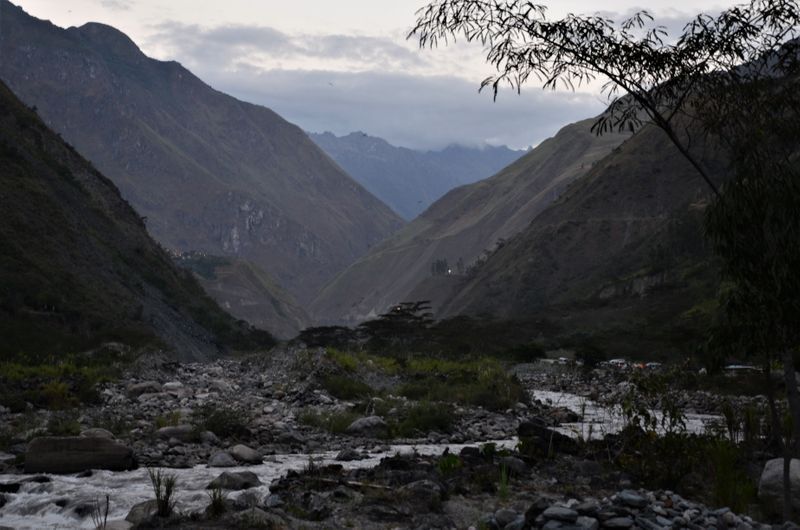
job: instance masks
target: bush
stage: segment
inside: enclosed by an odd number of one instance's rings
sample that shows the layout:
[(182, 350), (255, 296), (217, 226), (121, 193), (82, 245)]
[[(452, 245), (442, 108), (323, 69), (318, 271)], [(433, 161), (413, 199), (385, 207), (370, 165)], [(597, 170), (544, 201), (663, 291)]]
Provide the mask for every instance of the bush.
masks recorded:
[(324, 430), (336, 434), (344, 433), (351, 423), (361, 417), (360, 415), (350, 411), (323, 413), (313, 410), (305, 410), (299, 416), (299, 421), (304, 424)]
[(203, 405), (200, 409), (193, 411), (191, 420), (194, 427), (197, 432), (211, 431), (220, 438), (239, 438), (249, 436), (249, 431), (247, 425), (249, 422), (249, 417), (242, 411), (226, 407), (221, 407), (212, 403)]
[(402, 413), (402, 419), (392, 427), (392, 431), (396, 436), (403, 437), (410, 437), (420, 434), (426, 434), (432, 431), (447, 433), (452, 431), (454, 420), (454, 411), (450, 405), (442, 403), (421, 402), (405, 409)]
[(77, 436), (81, 431), (81, 427), (77, 419), (77, 414), (66, 412), (68, 413), (52, 413), (47, 424), (47, 430), (50, 435), (55, 436)]
[(333, 396), (339, 399), (348, 400), (363, 398), (367, 398), (373, 396), (375, 392), (370, 386), (360, 381), (350, 377), (337, 375), (329, 375), (322, 380), (322, 385), (325, 390)]
[(210, 502), (208, 509), (208, 513), (214, 518), (221, 517), (227, 510), (226, 502), (227, 498), (226, 492), (220, 487), (215, 487), (208, 493)]
[(158, 517), (168, 517), (172, 514), (175, 504), (175, 500), (174, 496), (177, 483), (177, 475), (164, 473), (161, 469), (155, 470), (149, 467), (147, 470), (156, 499)]

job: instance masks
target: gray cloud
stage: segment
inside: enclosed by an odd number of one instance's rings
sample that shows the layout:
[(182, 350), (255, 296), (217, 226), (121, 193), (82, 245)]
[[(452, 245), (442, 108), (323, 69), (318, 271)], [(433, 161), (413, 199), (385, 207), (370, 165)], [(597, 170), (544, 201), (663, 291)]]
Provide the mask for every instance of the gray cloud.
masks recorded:
[(248, 101), (265, 105), (307, 130), (316, 132), (329, 131), (339, 134), (360, 130), (384, 138), (397, 145), (426, 149), (443, 147), (451, 142), (469, 145), (505, 144), (518, 148), (537, 143), (556, 132), (561, 126), (600, 113), (603, 104), (593, 95), (548, 92), (535, 89), (524, 91), (520, 97), (510, 91), (501, 93), (496, 103), (489, 93), (477, 93), (477, 84), (452, 77), (423, 77), (403, 74), (371, 72), (355, 73), (280, 70), (264, 71), (244, 67), (235, 73), (222, 75), (203, 71), (200, 75), (217, 88)]
[(104, 7), (107, 8), (121, 11), (125, 11), (130, 9), (135, 2), (132, 0), (100, 0), (100, 4)]
[[(394, 144), (416, 148), (440, 148), (452, 143), (471, 145), (504, 144), (517, 148), (539, 143), (567, 123), (598, 114), (605, 107), (596, 95), (543, 91), (532, 85), (519, 96), (510, 90), (501, 92), (495, 103), (489, 91), (478, 94), (480, 76), (471, 81), (454, 76), (421, 75), (436, 70), (431, 56), (387, 38), (340, 35), (290, 35), (269, 27), (247, 26), (225, 26), (210, 28), (174, 23), (158, 25), (148, 43), (165, 51), (163, 55), (181, 62), (201, 78), (216, 88), (245, 100), (267, 106), (308, 131), (343, 134), (358, 130), (382, 137)], [(327, 61), (343, 60), (356, 67), (326, 68)], [(304, 68), (297, 65), (307, 58), (316, 59), (314, 66)], [(277, 65), (265, 66), (264, 56)]]

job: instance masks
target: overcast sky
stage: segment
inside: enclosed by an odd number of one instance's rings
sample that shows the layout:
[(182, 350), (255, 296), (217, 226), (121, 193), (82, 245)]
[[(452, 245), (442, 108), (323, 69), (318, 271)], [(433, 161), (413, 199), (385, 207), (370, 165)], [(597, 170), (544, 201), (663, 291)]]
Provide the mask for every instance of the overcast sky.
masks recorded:
[[(510, 91), (503, 92), (494, 103), (490, 92), (478, 93), (479, 82), (491, 73), (480, 48), (459, 43), (446, 48), (419, 50), (415, 42), (404, 39), (415, 20), (415, 11), (427, 3), (421, 0), (12, 0), (31, 14), (63, 27), (78, 26), (90, 21), (111, 24), (130, 36), (148, 56), (164, 60), (177, 60), (215, 88), (245, 100), (269, 107), (308, 131), (344, 134), (357, 130), (385, 138), (392, 143), (415, 148), (440, 148), (452, 143), (472, 144), (506, 144), (518, 149), (537, 144), (566, 124), (601, 112), (605, 100), (590, 87), (577, 92), (545, 92), (532, 84), (519, 96)], [(727, 0), (604, 0), (542, 0), (554, 14), (603, 12), (612, 17), (640, 8), (648, 9), (668, 28), (679, 28), (697, 11), (713, 12), (738, 2)]]

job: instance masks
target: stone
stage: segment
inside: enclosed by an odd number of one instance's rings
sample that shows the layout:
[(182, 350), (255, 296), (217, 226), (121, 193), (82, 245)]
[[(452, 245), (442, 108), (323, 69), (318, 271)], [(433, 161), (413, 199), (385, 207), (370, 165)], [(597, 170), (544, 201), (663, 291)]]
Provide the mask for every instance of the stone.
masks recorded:
[(158, 510), (157, 501), (154, 499), (146, 501), (134, 505), (126, 516), (125, 520), (135, 526), (139, 525), (151, 519), (156, 516)]
[(529, 526), (533, 526), (535, 519), (543, 513), (550, 506), (546, 499), (537, 496), (526, 511), (525, 515), (526, 521)]
[(385, 437), (388, 433), (388, 426), (384, 420), (378, 416), (367, 416), (369, 417), (360, 418), (351, 423), (346, 430), (347, 433), (361, 436), (376, 437)]
[[(770, 514), (776, 516), (780, 516), (783, 511), (783, 472), (784, 458), (776, 458), (766, 462), (765, 467), (760, 478), (758, 488), (758, 496), (765, 510)], [(791, 501), (794, 512), (800, 510), (800, 459), (792, 459), (790, 466)]]
[(162, 427), (156, 431), (157, 437), (168, 440), (174, 438), (184, 442), (190, 442), (195, 436), (194, 426), (187, 424)]
[(338, 453), (335, 459), (338, 461), (344, 461), (346, 462), (360, 460), (364, 458), (364, 457), (361, 453), (354, 449), (350, 448), (351, 449), (344, 449)]
[(637, 508), (642, 508), (647, 506), (648, 502), (647, 498), (634, 491), (630, 490), (624, 490), (616, 494), (617, 501), (626, 506)]
[(285, 504), (279, 494), (272, 494), (268, 495), (264, 502), (264, 506), (268, 509), (276, 508)]
[(607, 520), (603, 522), (602, 526), (605, 528), (621, 528), (623, 529), (632, 527), (634, 523), (633, 519), (629, 517), (616, 517)]
[(585, 530), (598, 530), (600, 526), (599, 522), (596, 518), (584, 516), (579, 516), (576, 521), (576, 525)]
[(203, 431), (200, 435), (200, 441), (207, 444), (212, 445), (219, 445), (220, 442), (217, 436), (213, 432), (209, 431)]
[(143, 394), (161, 393), (163, 387), (158, 383), (154, 381), (148, 381), (146, 382), (139, 383), (128, 386), (127, 390), (127, 394), (129, 398), (137, 398)]
[(495, 512), (494, 516), (496, 521), (499, 526), (504, 528), (506, 526), (517, 518), (517, 513), (513, 510), (505, 508), (501, 508)]
[(206, 488), (211, 489), (219, 488), (229, 490), (242, 490), (262, 485), (256, 474), (248, 471), (238, 472), (228, 472), (226, 471), (213, 480)]
[(253, 507), (237, 514), (234, 517), (238, 524), (237, 527), (242, 528), (287, 528), (286, 522), (276, 514), (266, 512), (257, 507)]
[(2, 494), (0, 494), (0, 509), (4, 507), (6, 504), (8, 500), (6, 496)]
[(548, 455), (552, 453), (557, 453), (578, 454), (578, 448), (577, 443), (569, 437), (555, 431), (549, 428), (544, 420), (534, 418), (520, 423), (518, 427), (517, 432), (523, 447), (526, 454), (533, 454)]
[(232, 457), (238, 461), (248, 464), (261, 464), (263, 461), (263, 456), (257, 451), (249, 447), (242, 444), (238, 444), (229, 449), (229, 451)]
[(501, 457), (498, 462), (501, 467), (505, 466), (509, 473), (516, 476), (526, 476), (530, 474), (530, 469), (526, 463), (520, 459), (512, 456), (507, 456), (505, 457)]
[(109, 521), (105, 524), (104, 529), (107, 530), (129, 530), (133, 528), (134, 524), (130, 522), (123, 520), (119, 520), (115, 521)]
[(398, 491), (398, 495), (402, 498), (406, 499), (418, 509), (436, 510), (440, 507), (442, 500), (442, 489), (440, 485), (431, 480), (423, 479), (402, 486)]
[(551, 506), (542, 512), (542, 516), (546, 519), (550, 520), (554, 520), (571, 523), (576, 521), (579, 514), (574, 510), (558, 506)]
[(231, 455), (226, 452), (216, 452), (209, 458), (207, 466), (210, 467), (236, 467), (237, 463)]
[(76, 473), (93, 469), (101, 469), (115, 471), (122, 471), (136, 469), (137, 464), (133, 451), (121, 443), (106, 438), (86, 437), (42, 437), (33, 439), (29, 444), (25, 462), (25, 473), (42, 473), (63, 474)]
[(180, 382), (176, 381), (166, 382), (162, 387), (162, 390), (166, 392), (171, 392), (178, 391), (182, 389), (184, 385)]
[(99, 428), (91, 428), (89, 429), (83, 430), (80, 434), (81, 437), (97, 438), (104, 438), (112, 440), (116, 437), (109, 431), (105, 429)]
[(526, 524), (524, 515), (518, 515), (515, 519), (506, 525), (503, 530), (523, 530)]

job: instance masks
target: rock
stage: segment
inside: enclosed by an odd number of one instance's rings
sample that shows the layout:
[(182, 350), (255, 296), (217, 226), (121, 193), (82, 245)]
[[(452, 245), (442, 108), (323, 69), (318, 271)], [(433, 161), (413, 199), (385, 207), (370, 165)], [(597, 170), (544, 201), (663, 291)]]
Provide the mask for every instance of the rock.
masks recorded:
[(98, 438), (104, 438), (112, 440), (116, 437), (109, 431), (105, 429), (99, 428), (91, 428), (83, 431), (80, 434), (81, 437)]
[(172, 392), (181, 390), (184, 386), (181, 382), (175, 381), (165, 383), (162, 387), (162, 390), (166, 392)]
[(6, 504), (8, 500), (6, 496), (2, 494), (0, 494), (0, 509), (4, 507)]
[(507, 456), (499, 459), (498, 464), (506, 468), (510, 474), (518, 476), (528, 476), (530, 473), (530, 469), (526, 463), (520, 459), (512, 456)]
[(354, 449), (350, 448), (351, 449), (344, 449), (338, 453), (335, 459), (338, 461), (344, 461), (346, 462), (360, 460), (364, 459), (364, 455)]
[[(783, 509), (783, 472), (784, 458), (777, 458), (768, 461), (761, 475), (758, 488), (758, 496), (761, 501), (763, 506), (767, 513), (777, 516), (782, 515)], [(792, 459), (790, 467), (791, 500), (794, 511), (800, 510), (800, 459)]]
[(377, 416), (370, 416), (358, 419), (349, 425), (346, 430), (347, 433), (361, 436), (376, 437), (385, 437), (388, 433), (388, 426), (383, 419)]
[(503, 530), (523, 530), (526, 524), (524, 515), (518, 515), (515, 519), (506, 525)]
[(14, 483), (0, 483), (0, 493), (17, 493), (21, 487), (21, 483), (18, 482)]
[(158, 383), (154, 381), (148, 381), (128, 386), (127, 391), (128, 397), (132, 399), (137, 398), (143, 394), (158, 393), (162, 392), (162, 386)]
[(617, 501), (624, 505), (635, 508), (642, 508), (648, 505), (648, 501), (646, 498), (634, 491), (630, 490), (623, 490), (616, 495)]
[(216, 452), (209, 458), (207, 466), (210, 467), (236, 467), (237, 463), (231, 455), (226, 452)]
[(430, 480), (423, 479), (402, 486), (397, 492), (402, 498), (407, 500), (418, 509), (438, 510), (441, 505), (442, 499), (442, 489), (440, 485)]
[(571, 509), (558, 506), (551, 506), (542, 512), (542, 515), (545, 519), (571, 523), (576, 521), (579, 513)]
[(108, 521), (105, 525), (104, 530), (129, 530), (133, 528), (134, 524), (124, 520), (118, 520), (116, 521)]
[(40, 437), (31, 441), (26, 455), (25, 468), (26, 473), (45, 473), (62, 474), (75, 473), (92, 469), (102, 469), (114, 471), (134, 470), (137, 466), (133, 451), (121, 443), (106, 438), (86, 437)]
[(616, 517), (607, 520), (603, 522), (602, 526), (605, 528), (629, 528), (633, 526), (634, 522), (630, 517)]
[(262, 485), (262, 483), (254, 473), (247, 471), (241, 472), (224, 472), (212, 481), (206, 488), (211, 489), (219, 488), (229, 490), (242, 490)]
[(172, 438), (185, 442), (191, 442), (195, 437), (195, 431), (192, 425), (184, 424), (182, 425), (162, 427), (156, 431), (157, 437), (168, 440)]
[(139, 503), (133, 506), (125, 518), (126, 521), (133, 524), (134, 526), (139, 525), (151, 519), (156, 516), (158, 510), (157, 501), (154, 499)]
[(257, 451), (242, 444), (237, 444), (230, 449), (229, 451), (235, 460), (249, 464), (261, 464), (263, 461), (263, 456)]
[(525, 514), (526, 522), (529, 526), (533, 526), (535, 519), (539, 516), (548, 508), (549, 508), (549, 504), (545, 498), (537, 497), (531, 504), (527, 510)]
[(577, 454), (578, 450), (577, 443), (572, 439), (549, 428), (543, 420), (535, 418), (520, 423), (518, 427), (518, 434), (522, 447), (521, 452), (531, 455), (548, 455), (552, 453), (558, 453)]
[(264, 502), (264, 506), (268, 509), (276, 508), (284, 505), (282, 498), (277, 494), (272, 494), (268, 495)]
[(234, 516), (239, 528), (287, 528), (286, 522), (276, 514), (269, 513), (255, 507), (239, 513)]
[(212, 445), (219, 445), (219, 440), (217, 436), (213, 432), (209, 431), (203, 431), (200, 435), (200, 441), (207, 444)]
[(599, 521), (592, 517), (583, 516), (579, 516), (576, 521), (576, 525), (585, 530), (598, 530), (600, 525)]
[(495, 512), (494, 517), (498, 525), (503, 528), (515, 520), (516, 520), (518, 514), (513, 510), (505, 508), (501, 508)]

